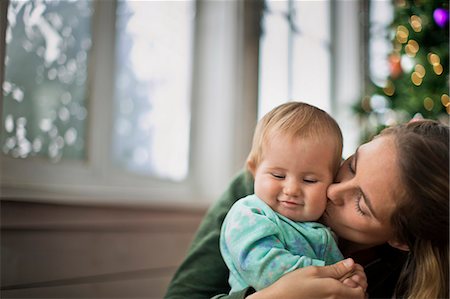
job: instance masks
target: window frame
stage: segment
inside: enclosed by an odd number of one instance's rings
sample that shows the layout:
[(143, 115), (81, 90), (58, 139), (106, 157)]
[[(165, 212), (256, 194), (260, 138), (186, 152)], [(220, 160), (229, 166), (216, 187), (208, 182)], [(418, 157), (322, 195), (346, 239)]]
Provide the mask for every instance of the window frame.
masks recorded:
[(367, 0), (361, 1), (330, 1), (331, 19), (330, 23), (331, 29), (331, 86), (331, 114), (339, 124), (344, 138), (343, 157), (346, 158), (353, 154), (361, 141), (360, 134), (360, 130), (355, 130), (361, 126), (357, 116), (353, 112), (353, 107), (358, 100), (362, 97), (365, 86), (365, 63), (367, 59), (365, 51), (364, 37), (366, 20), (364, 14)]

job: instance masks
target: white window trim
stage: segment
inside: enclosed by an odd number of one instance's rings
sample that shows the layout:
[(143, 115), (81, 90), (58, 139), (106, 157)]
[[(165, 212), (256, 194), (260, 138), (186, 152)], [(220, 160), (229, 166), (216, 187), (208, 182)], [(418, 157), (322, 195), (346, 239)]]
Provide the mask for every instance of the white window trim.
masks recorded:
[[(2, 61), (2, 63), (0, 63), (0, 82), (4, 82), (4, 63), (3, 63), (5, 55), (5, 38), (6, 34), (7, 14), (7, 9), (9, 4), (9, 0), (3, 0), (5, 1), (0, 1), (0, 61)], [(0, 102), (2, 105), (3, 101), (3, 93), (1, 89), (0, 96)], [(1, 106), (0, 111), (2, 111), (2, 107), (4, 106)], [(0, 114), (0, 118), (1, 120), (1, 116)]]
[(363, 21), (361, 11), (364, 7), (364, 1), (331, 1), (331, 21), (332, 55), (331, 92), (332, 106), (331, 113), (338, 123), (342, 131), (344, 139), (343, 157), (345, 158), (354, 153), (360, 142), (360, 125), (358, 121), (358, 117), (352, 112), (352, 106), (361, 98), (364, 85), (364, 73), (363, 62), (365, 58), (364, 51), (362, 33), (364, 29), (362, 27)]
[(244, 13), (252, 10), (246, 3), (238, 1), (198, 1), (197, 13), (198, 20), (196, 34), (192, 96), (190, 174), (186, 180), (177, 183), (126, 173), (113, 167), (110, 161), (113, 96), (115, 2), (95, 1), (96, 10), (93, 19), (93, 46), (90, 58), (88, 96), (89, 117), (86, 139), (89, 155), (86, 161), (62, 161), (56, 164), (50, 163), (44, 158), (15, 159), (2, 155), (1, 199), (26, 200), (75, 204), (150, 205), (207, 205), (223, 191), (231, 178), (243, 165), (250, 146), (257, 109), (257, 85), (250, 79), (246, 81), (247, 75), (254, 79), (257, 74), (247, 74), (258, 67), (256, 59), (251, 66), (252, 56), (257, 56), (257, 47), (249, 47), (245, 29), (247, 25)]

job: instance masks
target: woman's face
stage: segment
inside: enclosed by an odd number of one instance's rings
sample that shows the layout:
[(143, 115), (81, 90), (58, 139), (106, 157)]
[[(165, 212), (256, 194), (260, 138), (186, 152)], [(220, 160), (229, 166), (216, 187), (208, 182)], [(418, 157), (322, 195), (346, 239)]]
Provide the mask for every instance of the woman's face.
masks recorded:
[(370, 247), (388, 242), (393, 244), (393, 229), (390, 223), (390, 218), (396, 207), (397, 201), (401, 194), (402, 186), (400, 182), (399, 169), (396, 162), (397, 153), (392, 136), (381, 136), (359, 147), (355, 153), (343, 163), (336, 178), (336, 182), (330, 185), (327, 191), (328, 201), (327, 207), (323, 217), (323, 222), (327, 225), (340, 237), (366, 247)]

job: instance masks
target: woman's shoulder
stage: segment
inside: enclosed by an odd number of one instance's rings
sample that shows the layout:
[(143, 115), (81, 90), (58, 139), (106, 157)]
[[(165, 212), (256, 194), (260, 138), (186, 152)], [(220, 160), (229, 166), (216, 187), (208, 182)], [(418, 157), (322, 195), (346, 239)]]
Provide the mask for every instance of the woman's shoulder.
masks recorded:
[(254, 193), (254, 180), (252, 175), (248, 170), (244, 169), (243, 169), (237, 173), (232, 180), (228, 188), (225, 192), (225, 194), (227, 193), (231, 193), (234, 195), (242, 195), (234, 198), (236, 199), (241, 198)]
[(235, 202), (241, 198), (253, 193), (253, 178), (250, 172), (246, 170), (241, 170), (232, 180), (228, 187), (222, 194), (213, 204), (209, 209), (206, 215), (205, 219), (212, 219), (221, 223), (223, 219), (230, 209)]

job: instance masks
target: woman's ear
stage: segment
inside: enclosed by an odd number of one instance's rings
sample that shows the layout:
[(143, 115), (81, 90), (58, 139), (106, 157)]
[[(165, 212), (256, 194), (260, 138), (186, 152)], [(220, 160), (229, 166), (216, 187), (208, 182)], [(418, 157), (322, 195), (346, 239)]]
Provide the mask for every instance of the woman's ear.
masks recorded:
[(397, 240), (392, 240), (388, 241), (388, 244), (393, 247), (400, 250), (405, 251), (409, 251), (409, 246), (406, 244)]

